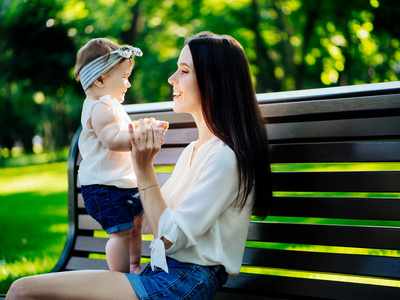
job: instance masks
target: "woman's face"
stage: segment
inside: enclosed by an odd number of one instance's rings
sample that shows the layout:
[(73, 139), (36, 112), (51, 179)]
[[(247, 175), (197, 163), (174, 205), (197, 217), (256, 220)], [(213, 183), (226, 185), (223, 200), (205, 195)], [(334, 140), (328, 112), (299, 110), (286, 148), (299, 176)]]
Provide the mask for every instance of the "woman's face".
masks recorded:
[(197, 79), (194, 67), (191, 53), (188, 44), (182, 50), (177, 64), (178, 68), (176, 72), (167, 80), (173, 86), (174, 102), (174, 111), (178, 113), (182, 113), (201, 114), (201, 100), (199, 88), (197, 83)]

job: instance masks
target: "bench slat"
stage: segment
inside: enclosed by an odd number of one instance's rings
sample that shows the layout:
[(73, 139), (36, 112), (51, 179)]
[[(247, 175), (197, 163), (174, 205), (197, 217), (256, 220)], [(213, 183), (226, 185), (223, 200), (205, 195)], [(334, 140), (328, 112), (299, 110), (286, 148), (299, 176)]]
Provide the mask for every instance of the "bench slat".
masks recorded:
[(398, 193), (400, 189), (400, 171), (377, 171), (363, 172), (300, 172), (296, 173), (292, 172), (277, 172), (273, 173), (274, 179), (274, 191), (291, 191), (298, 192), (302, 191), (315, 192), (381, 192)]
[(184, 149), (183, 147), (177, 148), (179, 147), (175, 147), (171, 148), (162, 148), (159, 152), (155, 158), (153, 162), (154, 166), (161, 165), (175, 165), (175, 164), (180, 156)]
[(271, 124), (267, 125), (268, 136), (272, 143), (275, 143), (279, 140), (307, 139), (315, 141), (321, 140), (324, 141), (326, 140), (339, 141), (344, 138), (349, 139), (360, 140), (373, 137), (381, 137), (385, 138), (390, 137), (399, 137), (399, 131), (400, 117), (394, 117), (370, 118), (361, 119), (341, 120), (316, 121), (293, 123)]
[(267, 222), (251, 222), (248, 235), (248, 241), (255, 241), (309, 245), (316, 245), (359, 248), (396, 250), (400, 249), (400, 240), (398, 237), (400, 234), (400, 227), (394, 227), (362, 226), (338, 225), (318, 224), (290, 223)]
[(109, 270), (106, 260), (89, 258), (81, 257), (71, 257), (66, 266), (66, 270)]
[(168, 180), (171, 175), (171, 173), (158, 173), (156, 174), (158, 182), (160, 186), (160, 187), (164, 185), (164, 183)]
[(349, 274), (365, 276), (372, 276), (390, 278), (400, 278), (400, 263), (398, 257), (390, 257), (363, 255), (332, 253), (323, 253), (300, 251), (293, 251), (270, 249), (250, 248), (246, 248), (243, 260), (244, 265), (305, 271), (316, 272), (334, 273)]
[[(386, 142), (376, 141), (378, 142), (359, 142), (325, 143), (288, 144), (278, 145), (271, 145), (271, 163), (291, 163), (342, 162), (399, 162), (400, 160), (398, 153), (400, 153), (400, 141)], [(154, 165), (174, 165), (184, 149), (183, 147), (175, 147), (169, 148), (163, 147), (157, 155), (154, 161)]]
[(362, 142), (322, 143), (291, 144), (275, 145), (270, 145), (271, 153), (271, 162), (276, 163), (293, 163), (342, 162), (400, 162), (399, 152), (400, 154), (400, 141), (387, 142), (378, 141), (376, 142)]
[(177, 145), (181, 145), (185, 146), (191, 142), (198, 139), (198, 132), (197, 128), (185, 128), (181, 129), (169, 129), (166, 134), (165, 137), (165, 145), (170, 145), (168, 144)]
[(400, 199), (386, 198), (355, 198), (345, 197), (341, 198), (335, 197), (275, 197), (272, 205), (271, 214), (275, 216), (304, 217), (309, 218), (325, 218), (348, 219), (360, 219), (379, 220), (400, 221)]
[[(72, 256), (68, 262), (65, 269), (68, 271), (79, 270), (109, 270), (106, 259), (98, 259)], [(147, 264), (139, 264), (143, 267), (147, 266), (145, 265)]]
[(78, 217), (78, 229), (83, 230), (98, 230), (102, 231), (103, 230), (99, 223), (93, 219), (90, 215), (84, 214), (79, 214)]
[(305, 114), (309, 115), (312, 114), (323, 114), (332, 113), (336, 114), (343, 113), (349, 116), (349, 112), (368, 111), (377, 114), (379, 110), (384, 110), (386, 111), (400, 108), (400, 98), (398, 94), (390, 94), (388, 95), (380, 95), (361, 97), (351, 97), (331, 99), (328, 101), (324, 100), (326, 99), (309, 101), (310, 100), (302, 101), (298, 101), (283, 103), (274, 103), (268, 102), (264, 103), (260, 102), (260, 108), (262, 115), (270, 117), (276, 117), (293, 116), (297, 115), (301, 116)]
[(145, 113), (139, 114), (130, 112), (128, 107), (126, 106), (125, 106), (128, 114), (131, 118), (133, 120), (138, 120), (141, 118), (155, 118), (156, 120), (160, 120), (169, 122), (172, 126), (176, 127), (177, 125), (175, 124), (185, 123), (183, 124), (188, 124), (193, 123), (192, 127), (194, 127), (194, 121), (190, 114), (186, 113), (178, 113), (180, 114), (171, 113), (170, 111), (166, 112), (159, 112)]
[[(109, 239), (107, 238), (99, 238), (88, 236), (78, 236), (76, 241), (75, 248), (76, 251), (85, 251), (91, 253), (105, 253), (105, 248), (106, 244)], [(150, 241), (142, 241), (142, 256), (146, 257), (150, 257)]]
[(84, 201), (81, 193), (78, 193), (77, 196), (77, 207), (80, 208), (84, 208), (85, 210)]

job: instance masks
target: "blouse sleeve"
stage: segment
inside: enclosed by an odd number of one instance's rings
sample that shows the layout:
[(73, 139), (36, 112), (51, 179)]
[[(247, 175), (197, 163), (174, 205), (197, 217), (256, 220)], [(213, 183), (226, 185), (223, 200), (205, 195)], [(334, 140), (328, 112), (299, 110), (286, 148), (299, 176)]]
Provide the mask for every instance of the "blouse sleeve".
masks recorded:
[[(158, 238), (151, 243), (151, 267), (158, 266), (168, 272), (168, 268), (166, 262), (166, 254), (173, 254), (180, 250), (196, 245), (196, 241), (205, 233), (210, 229), (220, 215), (233, 203), (237, 196), (238, 192), (238, 181), (236, 157), (233, 151), (228, 146), (226, 151), (222, 151), (211, 157), (205, 162), (199, 171), (200, 175), (196, 181), (189, 187), (186, 195), (176, 208), (173, 210), (166, 208), (159, 221)], [(165, 250), (161, 237), (166, 237), (173, 245), (169, 249)]]

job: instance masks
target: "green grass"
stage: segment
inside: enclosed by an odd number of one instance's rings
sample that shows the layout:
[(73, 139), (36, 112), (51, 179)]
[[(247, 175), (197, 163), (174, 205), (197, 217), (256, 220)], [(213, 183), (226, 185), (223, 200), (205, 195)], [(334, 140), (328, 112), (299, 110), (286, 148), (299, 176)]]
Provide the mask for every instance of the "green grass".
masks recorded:
[(0, 255), (0, 294), (6, 293), (12, 282), (16, 279), (24, 276), (50, 272), (56, 263), (63, 249), (66, 237), (67, 227), (67, 162), (56, 163), (22, 167), (4, 168), (0, 169), (0, 224), (1, 232)]

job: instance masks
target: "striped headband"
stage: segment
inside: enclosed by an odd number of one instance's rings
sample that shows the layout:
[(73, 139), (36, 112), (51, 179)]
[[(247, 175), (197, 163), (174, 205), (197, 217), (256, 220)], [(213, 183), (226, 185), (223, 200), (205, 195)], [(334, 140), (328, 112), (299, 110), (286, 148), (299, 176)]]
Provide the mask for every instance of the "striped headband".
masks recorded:
[(83, 66), (79, 73), (79, 78), (83, 88), (85, 92), (95, 80), (110, 70), (118, 63), (125, 58), (130, 58), (135, 55), (139, 57), (143, 55), (142, 51), (138, 48), (131, 46), (123, 46), (119, 48), (119, 49), (97, 58)]

